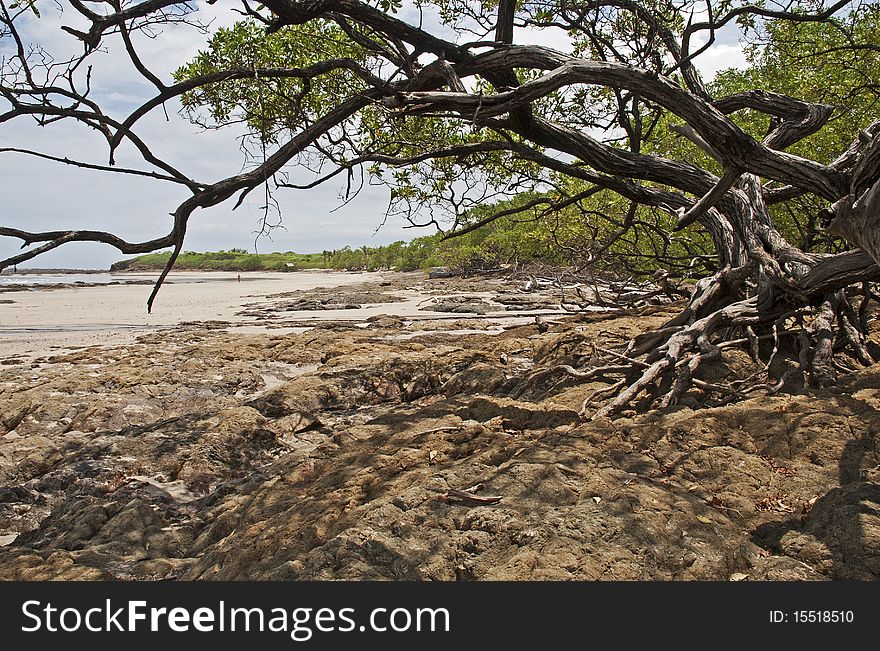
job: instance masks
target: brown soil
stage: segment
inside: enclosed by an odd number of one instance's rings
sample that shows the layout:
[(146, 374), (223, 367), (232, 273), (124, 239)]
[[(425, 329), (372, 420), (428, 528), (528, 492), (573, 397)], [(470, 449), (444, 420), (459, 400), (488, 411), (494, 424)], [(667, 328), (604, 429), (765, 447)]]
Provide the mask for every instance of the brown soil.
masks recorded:
[[(711, 580), (876, 579), (880, 573), (880, 371), (871, 368), (844, 379), (837, 388), (754, 398), (730, 406), (701, 408), (695, 395), (685, 407), (591, 423), (578, 419), (580, 403), (602, 383), (537, 385), (522, 393), (522, 377), (535, 368), (574, 361), (590, 344), (611, 345), (661, 323), (676, 307), (662, 305), (641, 312), (564, 317), (547, 324), (510, 327), (503, 331), (480, 317), (413, 322), (391, 316), (324, 324), (301, 334), (243, 334), (226, 331), (224, 324), (192, 324), (116, 348), (90, 348), (34, 361), (10, 359), (0, 367), (0, 549), (0, 579), (536, 579)], [(706, 373), (748, 375), (755, 370), (747, 354), (727, 350), (723, 364)], [(486, 292), (480, 281), (430, 280), (436, 292)], [(325, 290), (278, 301), (307, 301), (334, 306)], [(375, 288), (363, 288), (368, 301), (342, 297), (337, 303), (376, 302)], [(449, 494), (480, 485), (473, 501)], [(540, 296), (528, 305), (553, 304)]]

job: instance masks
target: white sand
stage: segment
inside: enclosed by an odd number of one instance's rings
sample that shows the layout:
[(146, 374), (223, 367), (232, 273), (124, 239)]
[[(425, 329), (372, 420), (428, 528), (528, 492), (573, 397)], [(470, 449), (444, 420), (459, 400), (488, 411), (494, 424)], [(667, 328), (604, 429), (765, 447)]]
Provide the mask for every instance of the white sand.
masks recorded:
[[(235, 272), (174, 272), (168, 278), (172, 281), (161, 288), (150, 315), (146, 309), (146, 301), (152, 289), (151, 285), (118, 285), (10, 292), (0, 294), (0, 299), (13, 300), (13, 304), (0, 304), (0, 359), (13, 356), (40, 356), (80, 346), (124, 344), (147, 332), (189, 321), (219, 321), (246, 322), (236, 315), (244, 304), (257, 301), (269, 294), (290, 291), (347, 285), (381, 279), (382, 273), (354, 273), (315, 271), (301, 271), (293, 273), (251, 272), (242, 274), (240, 283)], [(126, 278), (154, 280), (157, 274), (126, 274)]]
[[(387, 274), (319, 271), (241, 273), (241, 282), (235, 272), (181, 272), (172, 273), (159, 293), (151, 314), (147, 314), (146, 301), (152, 290), (152, 285), (115, 285), (9, 292), (0, 293), (0, 299), (13, 300), (11, 304), (0, 303), (0, 360), (12, 357), (32, 359), (88, 346), (112, 346), (130, 343), (142, 335), (194, 321), (221, 321), (230, 323), (230, 328), (243, 333), (269, 332), (278, 335), (308, 329), (301, 327), (267, 327), (259, 318), (236, 314), (278, 300), (267, 296), (286, 292), (324, 287), (329, 288), (380, 280)], [(414, 288), (396, 290), (388, 289), (402, 301), (372, 305), (350, 310), (288, 311), (283, 313), (283, 321), (309, 322), (327, 320), (363, 321), (379, 314), (395, 315), (410, 320), (460, 320), (472, 318), (508, 325), (529, 322), (538, 314), (562, 314), (561, 310), (524, 311), (510, 312), (502, 310), (481, 316), (430, 311), (432, 297)], [(155, 280), (157, 274), (124, 274), (127, 279)], [(470, 296), (492, 297), (492, 292), (466, 292)], [(499, 327), (488, 332), (501, 332)]]

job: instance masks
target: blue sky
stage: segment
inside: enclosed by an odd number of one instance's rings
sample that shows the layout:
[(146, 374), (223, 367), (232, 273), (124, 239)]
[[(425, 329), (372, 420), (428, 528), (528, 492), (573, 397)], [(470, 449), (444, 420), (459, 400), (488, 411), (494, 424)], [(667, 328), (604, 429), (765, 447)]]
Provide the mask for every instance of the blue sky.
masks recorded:
[[(79, 169), (11, 153), (1, 153), (0, 176), (3, 180), (2, 225), (34, 231), (79, 228), (109, 230), (129, 240), (144, 240), (165, 234), (171, 226), (169, 214), (189, 194), (184, 188), (151, 180)], [(402, 218), (389, 218), (381, 228), (388, 199), (388, 189), (367, 186), (354, 201), (339, 209), (341, 186), (331, 183), (309, 191), (278, 192), (285, 228), (259, 242), (259, 251), (318, 251), (346, 246), (378, 245), (429, 233), (423, 229), (406, 229)], [(168, 103), (169, 122), (160, 109), (153, 112), (135, 129), (157, 154), (196, 179), (213, 182), (240, 171), (244, 160), (233, 129), (204, 133), (177, 114), (177, 104)], [(22, 147), (97, 163), (106, 163), (106, 143), (96, 133), (82, 126), (64, 122), (40, 128), (25, 118), (0, 125), (0, 147)], [(257, 191), (234, 213), (231, 202), (193, 214), (185, 248), (198, 251), (237, 248), (254, 249), (254, 237), (261, 211), (262, 193)], [(108, 53), (95, 56), (91, 95), (111, 114), (121, 118), (152, 95), (155, 90), (138, 75), (113, 40)], [(154, 40), (142, 39), (139, 48), (147, 65), (164, 79), (181, 63), (193, 57), (206, 38), (191, 28), (171, 27)], [(33, 267), (104, 268), (124, 256), (107, 245), (73, 243), (26, 263)], [(68, 12), (59, 17), (47, 2), (41, 19), (28, 18), (25, 37), (44, 46), (59, 57), (81, 45), (58, 28), (59, 24), (76, 26), (78, 17)], [(724, 38), (698, 61), (709, 78), (720, 68), (742, 65), (742, 50), (735, 41)], [(213, 26), (234, 22), (236, 2), (222, 0), (210, 6), (198, 1), (200, 11), (213, 19)], [(0, 237), (0, 259), (16, 253), (20, 242)], [(130, 150), (120, 152), (117, 163), (147, 169)], [(528, 35), (528, 41), (553, 46), (563, 46), (552, 34)], [(293, 170), (301, 180), (312, 178), (308, 172)], [(525, 42), (525, 34), (519, 34), (517, 42)]]

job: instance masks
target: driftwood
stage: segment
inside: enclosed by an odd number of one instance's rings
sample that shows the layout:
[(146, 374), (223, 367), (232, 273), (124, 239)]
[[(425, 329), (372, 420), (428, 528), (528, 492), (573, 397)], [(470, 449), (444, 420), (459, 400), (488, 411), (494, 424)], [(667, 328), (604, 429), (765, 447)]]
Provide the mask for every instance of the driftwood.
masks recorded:
[(449, 489), (437, 498), (443, 502), (462, 502), (481, 505), (495, 504), (503, 500), (502, 496), (478, 496), (474, 493), (484, 488), (483, 484), (479, 484), (463, 490)]

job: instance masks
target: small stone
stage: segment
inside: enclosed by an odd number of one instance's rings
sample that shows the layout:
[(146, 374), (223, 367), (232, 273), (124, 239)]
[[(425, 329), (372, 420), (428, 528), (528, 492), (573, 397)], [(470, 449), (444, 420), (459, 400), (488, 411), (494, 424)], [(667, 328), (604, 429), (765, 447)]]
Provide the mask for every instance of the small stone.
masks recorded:
[(0, 535), (0, 547), (10, 546), (19, 535), (16, 533), (12, 533), (10, 534), (6, 534)]

